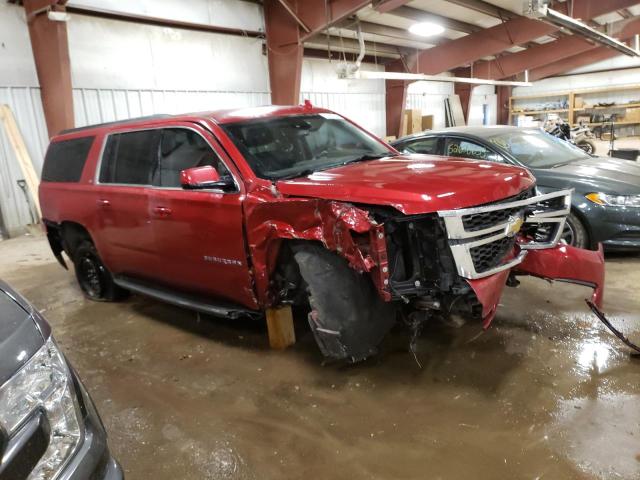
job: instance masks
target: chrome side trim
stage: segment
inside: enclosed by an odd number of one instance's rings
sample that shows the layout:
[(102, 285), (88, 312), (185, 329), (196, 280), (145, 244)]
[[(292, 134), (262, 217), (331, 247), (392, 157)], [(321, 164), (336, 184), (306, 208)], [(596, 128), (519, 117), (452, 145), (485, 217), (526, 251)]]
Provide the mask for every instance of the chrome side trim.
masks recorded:
[[(561, 191), (540, 195), (523, 200), (505, 203), (455, 210), (438, 211), (438, 214), (443, 220), (458, 273), (463, 278), (474, 279), (486, 277), (515, 266), (522, 262), (528, 250), (552, 248), (559, 242), (565, 224), (566, 218), (570, 211), (572, 188)], [(545, 242), (526, 242), (520, 238), (516, 239), (520, 249), (519, 255), (484, 272), (477, 272), (471, 253), (472, 248), (498, 241), (517, 234), (518, 222), (536, 224), (547, 224), (552, 228), (549, 241)], [(524, 212), (522, 216), (509, 216), (508, 220), (480, 230), (468, 231), (464, 225), (464, 217), (471, 215), (479, 214), (522, 207), (523, 210), (545, 201), (555, 199), (564, 197), (562, 208), (538, 211)]]

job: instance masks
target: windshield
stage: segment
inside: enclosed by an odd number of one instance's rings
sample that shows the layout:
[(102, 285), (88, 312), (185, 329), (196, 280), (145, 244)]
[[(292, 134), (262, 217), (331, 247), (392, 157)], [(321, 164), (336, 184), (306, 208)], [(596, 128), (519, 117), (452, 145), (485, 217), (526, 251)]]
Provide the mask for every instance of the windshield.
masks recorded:
[(550, 135), (541, 130), (527, 130), (511, 131), (488, 137), (487, 140), (509, 152), (525, 166), (533, 168), (548, 168), (583, 159), (590, 158), (585, 152), (569, 142)]
[(222, 125), (222, 127), (239, 149), (256, 175), (262, 178), (273, 180), (296, 177), (357, 161), (367, 160), (395, 155), (394, 153), (374, 138), (336, 114), (323, 114), (297, 115), (255, 120)]

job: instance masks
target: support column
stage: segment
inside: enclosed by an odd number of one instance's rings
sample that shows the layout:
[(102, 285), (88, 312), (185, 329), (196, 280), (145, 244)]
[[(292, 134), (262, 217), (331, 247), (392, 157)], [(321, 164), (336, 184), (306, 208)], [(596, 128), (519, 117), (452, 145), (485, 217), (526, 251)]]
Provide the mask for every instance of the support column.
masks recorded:
[(512, 94), (512, 87), (508, 86), (496, 86), (497, 100), (497, 125), (509, 125), (509, 99)]
[(40, 87), (43, 106), (49, 138), (61, 131), (75, 126), (70, 64), (68, 44), (66, 22), (50, 20), (48, 16), (48, 10), (64, 13), (65, 9), (63, 5), (64, 1), (54, 0), (24, 0), (23, 4), (26, 12), (29, 32)]
[(463, 113), (465, 120), (465, 122), (468, 126), (469, 119), (470, 103), (473, 90), (474, 86), (470, 84), (458, 83), (454, 83), (454, 92), (459, 96)]
[(264, 7), (267, 52), (272, 105), (296, 105), (300, 103), (300, 91), (303, 50), (298, 23), (278, 0), (265, 0)]
[(385, 80), (386, 92), (386, 132), (387, 136), (393, 136), (400, 137), (402, 134), (404, 119), (404, 112), (406, 104), (407, 89), (409, 82), (402, 80)]

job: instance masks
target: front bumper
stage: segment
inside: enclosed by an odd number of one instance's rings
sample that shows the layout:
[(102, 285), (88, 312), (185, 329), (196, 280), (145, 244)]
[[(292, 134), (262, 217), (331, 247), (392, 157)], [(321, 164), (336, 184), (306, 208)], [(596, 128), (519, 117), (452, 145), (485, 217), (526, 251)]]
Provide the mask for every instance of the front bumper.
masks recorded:
[(85, 433), (84, 438), (77, 451), (58, 478), (60, 480), (124, 480), (124, 475), (120, 466), (110, 453), (107, 442), (107, 435), (101, 419), (88, 393), (75, 372), (71, 369), (74, 385), (79, 398), (80, 407), (84, 415), (84, 422)]
[(495, 316), (497, 309), (507, 278), (511, 272), (517, 275), (529, 275), (544, 279), (572, 283), (592, 287), (593, 291), (591, 300), (598, 308), (602, 308), (604, 293), (605, 267), (602, 245), (597, 251), (581, 249), (562, 244), (553, 248), (529, 251), (523, 261), (513, 270), (500, 272), (485, 278), (467, 280), (482, 307), (483, 328), (487, 328)]
[(597, 205), (586, 200), (578, 207), (588, 224), (590, 236), (593, 244), (601, 243), (608, 249), (640, 249), (640, 208), (630, 207), (625, 207), (605, 206)]

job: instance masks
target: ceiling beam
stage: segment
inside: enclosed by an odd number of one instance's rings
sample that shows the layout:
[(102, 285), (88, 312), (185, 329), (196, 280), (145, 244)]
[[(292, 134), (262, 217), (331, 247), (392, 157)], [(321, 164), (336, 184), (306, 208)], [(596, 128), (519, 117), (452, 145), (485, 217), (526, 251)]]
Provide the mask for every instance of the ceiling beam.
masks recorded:
[(575, 69), (615, 57), (622, 54), (612, 49), (603, 46), (596, 47), (589, 51), (578, 55), (570, 56), (558, 61), (552, 62), (540, 67), (533, 69), (529, 71), (529, 81), (537, 81), (546, 78), (556, 76)]
[[(595, 45), (590, 41), (578, 35), (574, 35), (561, 38), (555, 41), (533, 47), (524, 51), (501, 57), (491, 61), (478, 62), (473, 65), (473, 76), (477, 77), (497, 80), (506, 78), (522, 72), (544, 66), (546, 64), (561, 60), (566, 57), (580, 54), (594, 49)], [(640, 32), (640, 17), (633, 20), (623, 20), (613, 24), (620, 38), (629, 38)], [(623, 23), (619, 28), (616, 23)]]
[(371, 0), (335, 0), (331, 1), (323, 0), (294, 0), (289, 2), (293, 10), (304, 24), (309, 28), (309, 32), (304, 32), (301, 36), (301, 41), (304, 41), (331, 26), (336, 24), (350, 16), (355, 15), (358, 11), (371, 3)]
[[(328, 44), (331, 50), (336, 50), (350, 52), (359, 52), (360, 48), (359, 42), (351, 38), (342, 38), (332, 35), (326, 35), (322, 34), (316, 36), (312, 39), (305, 42), (305, 45), (314, 48), (318, 48), (326, 50)], [(372, 55), (398, 58), (403, 54), (408, 53), (407, 48), (389, 44), (376, 43), (365, 41), (365, 53)]]
[(389, 12), (389, 14), (402, 17), (417, 22), (430, 22), (438, 24), (448, 29), (469, 34), (483, 30), (482, 27), (472, 24), (429, 12), (412, 7), (402, 6), (396, 8)]
[(362, 32), (390, 38), (401, 41), (414, 42), (423, 44), (425, 49), (434, 46), (450, 39), (442, 36), (435, 36), (427, 38), (412, 34), (407, 30), (371, 22), (361, 21), (356, 18), (343, 21), (335, 27), (356, 32), (358, 24), (360, 25)]
[(411, 0), (374, 0), (372, 3), (373, 8), (380, 13), (387, 13), (401, 6), (403, 6)]
[(479, 13), (503, 20), (508, 20), (520, 16), (510, 11), (482, 0), (447, 0), (451, 3), (461, 6)]

